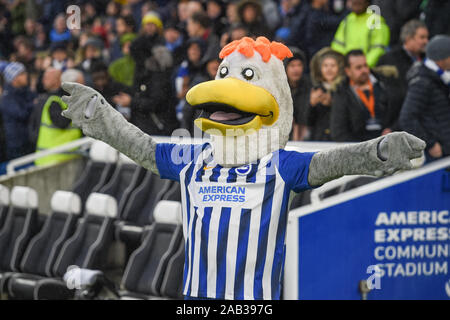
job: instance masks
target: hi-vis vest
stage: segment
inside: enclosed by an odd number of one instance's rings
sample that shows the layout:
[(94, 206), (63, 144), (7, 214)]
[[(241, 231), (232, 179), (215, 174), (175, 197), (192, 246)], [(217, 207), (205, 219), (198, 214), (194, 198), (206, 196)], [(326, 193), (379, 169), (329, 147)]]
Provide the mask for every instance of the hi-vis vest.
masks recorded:
[[(62, 129), (55, 126), (52, 122), (49, 109), (52, 103), (55, 102), (59, 104), (63, 110), (67, 109), (67, 105), (62, 100), (59, 96), (51, 95), (47, 100), (43, 108), (37, 143), (37, 151), (41, 151), (55, 147), (69, 142), (81, 138), (82, 134), (81, 130), (72, 126), (72, 123), (66, 128)], [(45, 165), (69, 160), (77, 156), (72, 153), (68, 152), (66, 153), (54, 154), (35, 160), (35, 165)]]

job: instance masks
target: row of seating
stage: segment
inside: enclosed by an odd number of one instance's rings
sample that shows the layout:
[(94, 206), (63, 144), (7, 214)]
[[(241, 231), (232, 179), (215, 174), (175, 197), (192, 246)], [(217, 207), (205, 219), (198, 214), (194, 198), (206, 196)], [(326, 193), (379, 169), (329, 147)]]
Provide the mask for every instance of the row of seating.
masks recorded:
[[(127, 262), (118, 295), (129, 296), (181, 298), (182, 273), (184, 260), (184, 244), (181, 233), (180, 218), (169, 222), (167, 218), (174, 212), (181, 216), (180, 191), (179, 184), (164, 180), (139, 166), (128, 158), (102, 142), (96, 141), (91, 146), (89, 159), (79, 175), (79, 179), (74, 184), (71, 192), (58, 191), (53, 195), (51, 203), (52, 212), (47, 216), (37, 214), (38, 201), (36, 191), (23, 187), (14, 187), (10, 195), (8, 189), (0, 185), (0, 259), (1, 289), (3, 293), (14, 299), (31, 299), (72, 298), (77, 291), (68, 289), (63, 279), (64, 275), (73, 265), (81, 269), (97, 269), (104, 271), (108, 268), (106, 255), (114, 240), (125, 244), (127, 251), (125, 262)], [(27, 204), (19, 204), (12, 200), (16, 198), (26, 199)], [(93, 272), (102, 278), (107, 279), (103, 272)], [(146, 270), (141, 274), (136, 275), (136, 270)], [(13, 258), (15, 267), (9, 267)], [(136, 276), (141, 277), (138, 281), (132, 281)], [(20, 191), (28, 193), (17, 196)]]
[[(2, 210), (8, 207), (5, 222), (0, 227), (0, 291), (3, 297), (6, 293), (9, 299), (67, 299), (75, 297), (76, 288), (69, 289), (63, 278), (67, 271), (74, 267), (82, 269), (105, 270), (106, 256), (113, 241), (114, 221), (117, 217), (118, 208), (116, 200), (109, 195), (94, 193), (89, 196), (86, 203), (85, 215), (81, 217), (81, 198), (73, 192), (57, 191), (53, 196), (51, 202), (52, 211), (47, 217), (42, 228), (38, 231), (36, 226), (38, 201), (37, 194), (33, 189), (26, 187), (14, 187), (10, 196), (10, 202), (4, 199), (8, 191), (3, 185), (0, 189), (2, 201)], [(181, 298), (181, 290), (184, 249), (181, 224), (181, 203), (172, 201), (160, 201), (155, 209), (155, 223), (146, 228), (145, 236), (141, 244), (133, 253), (127, 264), (118, 296), (122, 297), (145, 298), (156, 297)]]
[(139, 245), (142, 238), (144, 227), (154, 223), (153, 212), (158, 201), (163, 200), (181, 201), (181, 193), (179, 183), (160, 178), (158, 175), (146, 170), (127, 157), (101, 141), (94, 141), (89, 152), (90, 158), (74, 185), (72, 190), (80, 196), (83, 206), (88, 195), (94, 192), (108, 194), (115, 198), (118, 204), (118, 216), (115, 237), (127, 244), (127, 256)]

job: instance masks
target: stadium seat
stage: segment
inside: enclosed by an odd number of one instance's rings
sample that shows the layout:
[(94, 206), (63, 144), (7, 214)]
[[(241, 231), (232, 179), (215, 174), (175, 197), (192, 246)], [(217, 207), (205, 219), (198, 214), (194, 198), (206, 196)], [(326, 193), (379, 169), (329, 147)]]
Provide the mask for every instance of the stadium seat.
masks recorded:
[(148, 170), (145, 178), (139, 186), (131, 195), (129, 201), (122, 214), (121, 220), (129, 222), (136, 225), (143, 226), (153, 224), (153, 211), (156, 205), (164, 196), (169, 190), (172, 183), (170, 180), (162, 179), (157, 175), (149, 171)]
[(16, 273), (11, 276), (8, 282), (7, 292), (10, 299), (33, 299), (33, 295), (36, 282), (44, 277), (53, 277), (52, 268), (63, 244), (69, 237), (73, 235), (78, 217), (81, 211), (81, 202), (79, 196), (74, 193), (65, 191), (56, 191), (53, 195), (51, 201), (51, 206), (52, 212), (48, 216), (42, 229), (36, 236), (32, 238), (25, 252), (20, 265), (20, 269), (23, 273)]
[(10, 193), (8, 188), (2, 185), (0, 185), (0, 231), (6, 219), (6, 216), (9, 208), (10, 198)]
[(296, 193), (292, 200), (290, 204), (290, 210), (291, 210), (307, 205), (311, 203), (310, 194), (311, 194), (311, 190), (307, 190), (299, 193)]
[[(161, 289), (164, 287), (166, 297), (178, 296), (178, 287), (182, 285), (173, 283), (177, 281), (182, 282), (183, 268), (184, 259), (181, 259), (181, 269), (180, 266), (180, 255), (183, 255), (184, 249), (182, 238), (181, 203), (177, 202), (164, 200), (159, 202), (156, 207), (154, 212), (155, 216), (155, 222), (151, 226), (146, 228), (145, 236), (141, 246), (134, 251), (129, 260), (122, 278), (122, 285), (123, 290), (120, 291), (113, 288), (115, 295), (122, 299), (144, 299), (163, 298)], [(99, 284), (106, 285), (105, 280), (107, 280), (103, 273), (92, 270), (84, 269), (79, 272), (69, 271), (64, 278), (68, 285), (73, 282), (73, 277), (78, 278), (81, 290), (84, 296), (96, 297), (96, 295), (89, 293), (93, 290), (98, 293), (98, 290)], [(166, 276), (168, 270), (170, 270), (170, 275)], [(114, 287), (109, 284), (108, 288)], [(183, 251), (179, 250), (181, 246)]]
[(346, 183), (345, 184), (342, 189), (342, 192), (344, 192), (364, 185), (367, 184), (371, 183), (377, 180), (379, 180), (379, 178), (367, 176), (363, 176), (359, 177)]
[(92, 143), (89, 154), (90, 158), (86, 165), (83, 169), (73, 187), (72, 191), (80, 196), (83, 210), (84, 208), (86, 200), (91, 193), (98, 192), (110, 179), (116, 167), (119, 155), (118, 151), (101, 141), (96, 140)]
[(164, 200), (159, 202), (155, 208), (154, 213), (155, 222), (151, 227), (142, 244), (131, 256), (122, 279), (122, 286), (126, 291), (121, 294), (121, 298), (136, 298), (145, 299), (153, 297), (161, 297), (160, 291), (168, 263), (179, 247), (182, 241), (181, 210), (181, 204), (178, 202)]
[(144, 178), (147, 171), (123, 154), (120, 154), (119, 159), (119, 163), (109, 182), (97, 192), (110, 195), (116, 199), (118, 206), (118, 216), (121, 217), (121, 214), (124, 209), (131, 194), (140, 184)]
[(179, 182), (173, 181), (171, 186), (169, 190), (163, 195), (162, 200), (166, 200), (175, 201), (181, 202), (181, 187)]
[(114, 220), (117, 216), (117, 203), (113, 197), (104, 194), (94, 193), (88, 197), (86, 204), (86, 213), (82, 220), (77, 227), (73, 236), (68, 239), (62, 247), (53, 267), (52, 271), (55, 278), (42, 279), (37, 282), (34, 292), (34, 299), (65, 299), (73, 297), (74, 291), (68, 289), (62, 278), (70, 266), (90, 269), (103, 268), (106, 255), (113, 239), (113, 230)]
[(123, 211), (119, 222), (117, 222), (115, 235), (117, 239), (121, 241), (126, 245), (127, 257), (142, 243), (144, 227), (152, 224), (154, 220), (153, 217), (153, 212), (156, 205), (161, 199), (175, 200), (180, 199), (176, 195), (177, 191), (176, 186), (173, 189), (174, 182), (162, 178), (148, 170), (145, 177), (142, 182), (131, 194), (126, 206)]
[(167, 265), (166, 271), (161, 285), (161, 296), (174, 299), (182, 299), (183, 297), (182, 293), (183, 285), (183, 274), (185, 258), (185, 245), (184, 241), (180, 241), (179, 247), (175, 253), (170, 259)]
[(3, 294), (7, 281), (11, 275), (11, 272), (18, 272), (21, 259), (31, 237), (35, 234), (36, 230), (37, 219), (38, 197), (36, 191), (28, 187), (16, 186), (11, 190), (11, 205), (4, 224), (0, 232), (0, 293)]

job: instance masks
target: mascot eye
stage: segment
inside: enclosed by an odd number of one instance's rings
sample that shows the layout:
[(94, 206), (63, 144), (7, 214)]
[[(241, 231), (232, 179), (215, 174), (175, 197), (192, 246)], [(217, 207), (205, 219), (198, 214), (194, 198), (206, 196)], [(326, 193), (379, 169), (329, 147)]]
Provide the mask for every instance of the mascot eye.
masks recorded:
[(220, 68), (220, 70), (219, 74), (221, 78), (223, 78), (228, 75), (228, 68), (224, 66)]
[(254, 72), (253, 70), (249, 68), (245, 68), (242, 72), (242, 76), (247, 80), (251, 80), (254, 76)]

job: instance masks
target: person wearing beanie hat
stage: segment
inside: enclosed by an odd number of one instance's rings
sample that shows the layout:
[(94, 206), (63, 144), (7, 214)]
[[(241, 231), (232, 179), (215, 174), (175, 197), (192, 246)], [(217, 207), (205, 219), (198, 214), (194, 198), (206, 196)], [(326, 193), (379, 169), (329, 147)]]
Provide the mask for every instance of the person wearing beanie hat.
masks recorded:
[(450, 70), (450, 35), (436, 35), (431, 39), (426, 48), (426, 54), (427, 58), (432, 60), (438, 64), (440, 68), (446, 71)]
[(28, 133), (28, 120), (34, 107), (33, 102), (35, 94), (31, 92), (28, 86), (28, 74), (23, 64), (16, 62), (4, 63), (0, 64), (0, 68), (4, 78), (5, 84), (3, 93), (1, 97), (0, 108), (0, 113), (2, 114), (4, 131), (6, 146), (5, 145), (6, 160), (8, 161), (33, 152), (33, 147), (30, 141)]
[(156, 26), (156, 28), (157, 32), (161, 34), (163, 30), (163, 25), (162, 21), (159, 16), (156, 12), (151, 11), (147, 13), (146, 13), (142, 19), (141, 25), (144, 30), (145, 33), (152, 33), (156, 32), (154, 30)]
[(290, 47), (293, 54), (292, 57), (284, 59), (284, 63), (289, 86), (291, 90), (294, 110), (293, 117), (294, 115), (294, 123), (292, 128), (291, 139), (296, 141), (303, 140), (307, 133), (305, 113), (308, 106), (309, 93), (311, 88), (310, 78), (305, 73), (306, 61), (306, 57), (303, 51), (295, 47)]
[(432, 161), (441, 157), (450, 156), (450, 36), (446, 35), (436, 35), (429, 42), (426, 48), (426, 58), (423, 62), (415, 64), (408, 73), (408, 78), (409, 84), (407, 94), (400, 115), (400, 124), (404, 130), (414, 134), (418, 137), (423, 139), (427, 143), (426, 152), (427, 160)]

